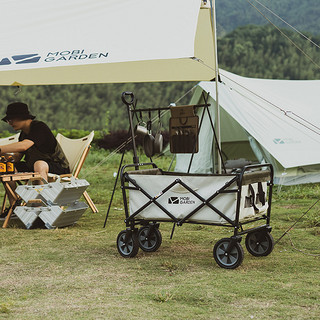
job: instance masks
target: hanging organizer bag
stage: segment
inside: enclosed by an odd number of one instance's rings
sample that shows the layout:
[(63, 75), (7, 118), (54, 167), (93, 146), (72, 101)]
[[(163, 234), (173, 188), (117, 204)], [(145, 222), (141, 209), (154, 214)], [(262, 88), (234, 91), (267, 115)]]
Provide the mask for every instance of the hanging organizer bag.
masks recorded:
[(171, 112), (171, 116), (169, 125), (170, 127), (170, 149), (171, 153), (198, 153), (198, 126), (199, 118), (194, 113), (194, 108), (191, 104), (190, 106), (178, 106), (170, 108)]

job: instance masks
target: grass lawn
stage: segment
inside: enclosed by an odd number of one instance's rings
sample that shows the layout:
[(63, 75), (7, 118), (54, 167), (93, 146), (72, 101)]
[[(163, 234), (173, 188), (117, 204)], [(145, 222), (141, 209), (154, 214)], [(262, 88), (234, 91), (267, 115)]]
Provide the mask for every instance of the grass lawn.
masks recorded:
[[(172, 224), (160, 224), (163, 241), (158, 251), (154, 253), (146, 253), (140, 250), (136, 258), (124, 259), (118, 254), (116, 246), (117, 234), (124, 229), (124, 214), (120, 189), (116, 192), (106, 229), (103, 225), (114, 182), (113, 174), (117, 171), (120, 155), (109, 157), (107, 162), (103, 160), (109, 153), (101, 151), (92, 151), (81, 174), (92, 184), (88, 191), (100, 211), (95, 215), (88, 210), (75, 226), (53, 230), (41, 229), (26, 230), (19, 222), (11, 222), (9, 228), (0, 230), (1, 255), (0, 304), (0, 319), (286, 319), (320, 319), (320, 204), (316, 205), (275, 247), (273, 252), (267, 257), (257, 258), (248, 253), (242, 240), (245, 256), (241, 266), (233, 270), (222, 269), (213, 261), (212, 250), (215, 242), (230, 235), (230, 230), (226, 228), (186, 224), (176, 229), (173, 239), (169, 240)], [(271, 218), (272, 234), (276, 241), (320, 196), (319, 185), (281, 188), (280, 192), (275, 191)], [(166, 158), (157, 162), (160, 167), (166, 169), (171, 159)], [(128, 164), (133, 158), (126, 154), (125, 160)]]

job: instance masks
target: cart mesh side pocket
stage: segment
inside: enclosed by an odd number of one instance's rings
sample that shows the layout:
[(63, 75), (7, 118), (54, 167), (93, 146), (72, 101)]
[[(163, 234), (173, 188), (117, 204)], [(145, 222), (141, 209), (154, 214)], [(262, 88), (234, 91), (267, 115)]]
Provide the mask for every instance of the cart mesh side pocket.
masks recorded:
[(245, 219), (243, 218), (251, 217), (258, 214), (265, 214), (268, 208), (268, 204), (266, 200), (266, 196), (267, 184), (266, 182), (257, 182), (259, 183), (254, 183), (242, 186), (242, 192), (240, 214), (240, 219)]

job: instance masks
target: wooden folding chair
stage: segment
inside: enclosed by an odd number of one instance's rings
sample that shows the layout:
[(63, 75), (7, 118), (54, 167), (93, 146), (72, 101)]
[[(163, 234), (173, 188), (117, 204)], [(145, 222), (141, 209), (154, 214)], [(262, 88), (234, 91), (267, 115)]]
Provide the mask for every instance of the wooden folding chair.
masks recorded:
[[(71, 139), (66, 137), (59, 133), (57, 134), (56, 138), (61, 147), (64, 152), (67, 159), (69, 163), (70, 170), (73, 176), (77, 178), (80, 172), (86, 158), (91, 147), (91, 143), (93, 139), (94, 135), (94, 130), (88, 135), (79, 139)], [(86, 191), (82, 194), (93, 212), (98, 212), (98, 210), (87, 192)]]

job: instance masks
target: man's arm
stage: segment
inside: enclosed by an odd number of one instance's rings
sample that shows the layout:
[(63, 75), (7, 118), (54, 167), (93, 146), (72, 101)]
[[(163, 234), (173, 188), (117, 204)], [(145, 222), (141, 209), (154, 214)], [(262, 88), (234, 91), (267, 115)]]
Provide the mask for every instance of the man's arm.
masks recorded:
[(25, 140), (6, 145), (0, 147), (0, 154), (8, 153), (13, 152), (24, 152), (28, 149), (34, 145), (34, 142), (30, 140), (26, 139)]

